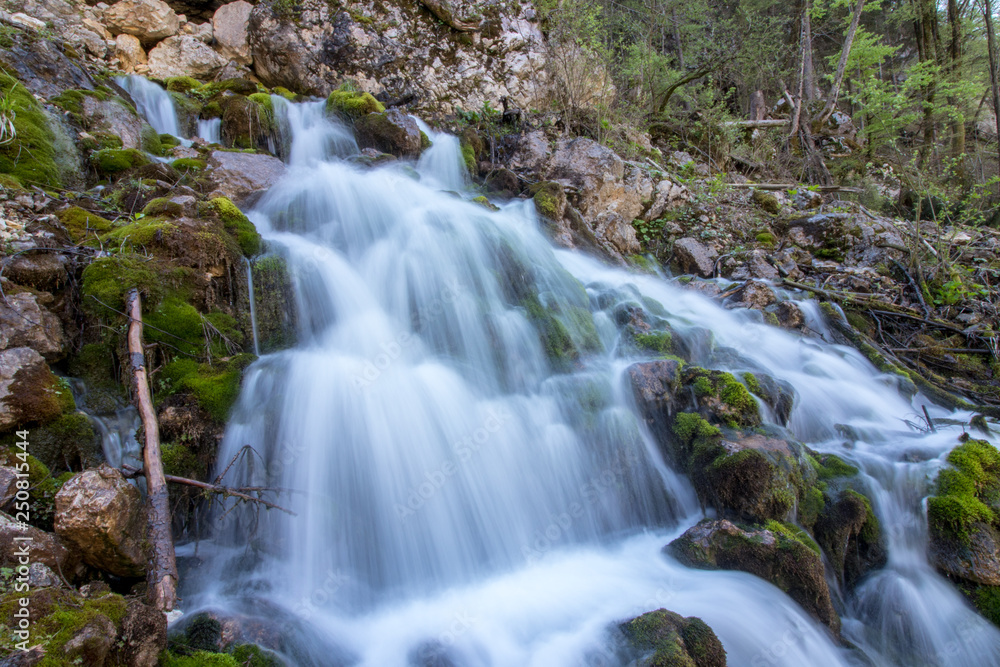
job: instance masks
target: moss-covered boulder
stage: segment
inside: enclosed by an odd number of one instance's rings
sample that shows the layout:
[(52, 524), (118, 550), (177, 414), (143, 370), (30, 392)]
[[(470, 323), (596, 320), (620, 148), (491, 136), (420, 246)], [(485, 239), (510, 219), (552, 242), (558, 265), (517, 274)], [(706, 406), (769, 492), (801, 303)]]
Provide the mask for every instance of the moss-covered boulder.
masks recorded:
[(221, 137), (226, 146), (244, 149), (253, 149), (268, 151), (271, 144), (275, 141), (277, 128), (275, 122), (272, 102), (269, 95), (254, 93), (248, 96), (236, 95), (222, 98), (220, 102), (222, 112)]
[(326, 103), (327, 114), (335, 115), (345, 120), (355, 121), (370, 113), (381, 113), (385, 111), (385, 107), (369, 93), (359, 92), (348, 87), (343, 87), (332, 92), (328, 97)]
[(265, 354), (289, 348), (295, 344), (297, 327), (297, 317), (292, 282), (285, 259), (277, 255), (268, 255), (258, 259), (252, 263), (254, 290), (259, 339), (261, 352)]
[(63, 385), (52, 372), (42, 356), (36, 351), (27, 347), (16, 347), (0, 351), (0, 434), (16, 427), (48, 422), (62, 414), (64, 406), (59, 393), (64, 389)]
[(725, 649), (713, 630), (698, 617), (683, 617), (664, 608), (644, 614), (621, 624), (619, 628), (633, 650), (639, 653), (638, 660), (634, 664), (644, 667), (726, 667), (727, 662)]
[(249, 258), (253, 257), (260, 253), (262, 240), (256, 229), (243, 212), (227, 197), (217, 197), (210, 202), (226, 230), (235, 237), (244, 255)]
[(14, 128), (14, 139), (0, 146), (0, 174), (7, 174), (14, 177), (23, 185), (57, 186), (61, 184), (59, 167), (56, 163), (56, 154), (54, 149), (55, 137), (42, 107), (32, 94), (16, 79), (5, 73), (0, 73), (0, 96), (7, 100), (10, 110), (5, 116), (11, 120)]
[(701, 522), (665, 547), (665, 551), (687, 566), (702, 569), (727, 569), (744, 571), (770, 582), (785, 592), (811, 615), (839, 635), (840, 619), (833, 607), (818, 546), (802, 531), (794, 526), (772, 521), (763, 526), (743, 526), (724, 520), (710, 520)]
[(935, 486), (935, 495), (928, 499), (928, 521), (931, 539), (930, 556), (936, 567), (951, 576), (977, 584), (1000, 586), (1000, 519), (996, 508), (1000, 505), (1000, 452), (991, 444), (983, 440), (970, 440), (953, 449), (947, 456), (948, 466), (940, 471)]
[(824, 506), (813, 528), (814, 537), (827, 555), (831, 566), (839, 581), (849, 589), (853, 588), (867, 573), (883, 567), (887, 561), (887, 550), (878, 520), (873, 511), (870, 500), (853, 489), (844, 489), (833, 498), (825, 498)]
[(149, 159), (142, 151), (133, 148), (119, 149), (109, 149), (96, 150), (90, 157), (90, 163), (97, 173), (102, 176), (116, 176), (134, 169), (141, 167), (150, 163)]

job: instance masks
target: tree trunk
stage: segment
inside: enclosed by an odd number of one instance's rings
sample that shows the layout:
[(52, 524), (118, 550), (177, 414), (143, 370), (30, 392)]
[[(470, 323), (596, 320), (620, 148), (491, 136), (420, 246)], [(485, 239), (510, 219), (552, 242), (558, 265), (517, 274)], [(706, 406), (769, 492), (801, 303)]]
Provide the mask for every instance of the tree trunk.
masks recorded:
[(846, 72), (846, 68), (850, 53), (857, 31), (864, 6), (865, 0), (858, 0), (855, 6), (851, 23), (845, 41), (829, 96), (826, 105), (821, 113), (815, 120), (814, 127), (822, 127), (833, 113), (836, 107)]
[[(962, 40), (961, 17), (957, 0), (948, 0), (948, 19), (951, 30), (951, 39), (948, 50), (949, 58), (949, 68), (952, 81), (956, 82), (961, 78)], [(960, 159), (965, 152), (966, 133), (964, 116), (960, 115), (952, 120), (951, 135), (951, 153), (953, 158)], [(958, 99), (952, 95), (949, 99), (949, 104), (957, 111)], [(960, 171), (964, 173), (964, 168)]]
[(153, 559), (148, 576), (148, 596), (151, 605), (162, 611), (171, 611), (177, 602), (176, 587), (178, 578), (174, 546), (172, 538), (168, 494), (161, 457), (157, 419), (150, 392), (143, 350), (143, 328), (141, 302), (137, 289), (133, 288), (127, 293), (126, 310), (130, 318), (128, 333), (128, 346), (132, 376), (132, 393), (142, 421), (144, 436), (143, 459), (147, 490), (147, 503), (148, 538)]
[[(915, 0), (916, 22), (915, 27), (917, 36), (919, 60), (923, 63), (938, 63), (938, 50), (937, 9), (936, 0)], [(918, 152), (918, 166), (924, 166), (928, 153), (934, 146), (936, 142), (936, 135), (934, 123), (934, 104), (937, 90), (936, 81), (932, 78), (924, 90), (924, 116), (922, 122), (922, 130), (924, 138), (923, 145)]]
[(993, 13), (991, 0), (983, 0), (983, 11), (986, 24), (989, 55), (990, 74), (994, 111), (997, 129), (998, 145), (998, 160), (1000, 160), (1000, 70), (998, 70), (996, 39), (993, 22)]
[(811, 0), (804, 0), (803, 5), (801, 41), (802, 47), (803, 87), (804, 101), (811, 102), (816, 98), (816, 82), (813, 55), (813, 43), (811, 23)]

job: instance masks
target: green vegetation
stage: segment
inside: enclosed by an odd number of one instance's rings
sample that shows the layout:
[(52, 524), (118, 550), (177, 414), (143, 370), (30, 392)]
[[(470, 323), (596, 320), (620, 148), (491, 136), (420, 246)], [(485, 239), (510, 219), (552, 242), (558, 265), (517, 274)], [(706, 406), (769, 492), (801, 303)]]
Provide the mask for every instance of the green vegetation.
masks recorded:
[(928, 520), (932, 530), (940, 531), (964, 541), (968, 540), (975, 522), (996, 523), (997, 515), (993, 508), (1000, 499), (1000, 452), (988, 442), (981, 440), (971, 440), (955, 448), (947, 457), (952, 467), (941, 470), (936, 483), (936, 495), (928, 500)]
[(337, 114), (348, 120), (355, 120), (368, 113), (380, 113), (385, 111), (385, 107), (369, 93), (358, 92), (348, 87), (343, 87), (332, 92), (327, 99), (326, 109), (329, 114)]
[(241, 250), (246, 257), (251, 258), (261, 253), (261, 237), (254, 226), (232, 201), (225, 197), (221, 197), (210, 201), (214, 207), (226, 230), (235, 237)]
[(216, 365), (200, 364), (193, 360), (184, 358), (171, 362), (162, 371), (160, 379), (167, 394), (182, 390), (190, 393), (207, 412), (218, 422), (225, 422), (233, 405), (238, 397), (240, 383), (243, 369), (253, 361), (253, 355), (240, 354), (227, 361)]
[(94, 238), (112, 229), (113, 225), (110, 221), (96, 214), (76, 206), (72, 206), (58, 213), (58, 217), (69, 233), (73, 241), (77, 243)]
[(53, 146), (55, 139), (42, 107), (34, 97), (18, 80), (0, 71), (0, 105), (4, 110), (4, 117), (10, 120), (13, 128), (8, 141), (0, 146), (0, 173), (12, 176), (22, 185), (34, 184), (44, 186), (57, 186), (61, 184)]
[(113, 176), (150, 163), (150, 161), (143, 152), (137, 149), (115, 149), (109, 148), (96, 151), (90, 156), (91, 164), (101, 176)]

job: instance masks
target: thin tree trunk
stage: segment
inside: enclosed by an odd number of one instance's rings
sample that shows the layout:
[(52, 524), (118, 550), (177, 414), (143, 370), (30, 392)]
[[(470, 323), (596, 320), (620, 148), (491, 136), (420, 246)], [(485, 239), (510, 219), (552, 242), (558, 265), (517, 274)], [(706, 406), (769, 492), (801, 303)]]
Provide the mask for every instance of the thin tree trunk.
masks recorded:
[(822, 127), (833, 113), (836, 107), (846, 72), (846, 67), (859, 24), (865, 0), (858, 0), (855, 6), (853, 17), (844, 44), (832, 87), (825, 107), (814, 123), (815, 127)]
[(157, 418), (152, 402), (144, 356), (141, 300), (137, 290), (133, 288), (127, 293), (126, 310), (130, 318), (127, 338), (132, 376), (132, 393), (141, 418), (144, 434), (143, 459), (147, 490), (147, 506), (148, 538), (153, 559), (148, 576), (148, 595), (151, 605), (162, 611), (171, 611), (177, 602), (176, 586), (178, 579), (167, 490), (161, 456)]
[(811, 0), (804, 0), (803, 4), (802, 27), (801, 41), (802, 45), (803, 91), (804, 95), (803, 99), (810, 103), (816, 96), (816, 82), (813, 58), (813, 44), (810, 13), (811, 9)]
[(995, 118), (996, 122), (998, 142), (998, 160), (1000, 160), (1000, 72), (998, 69), (996, 39), (993, 22), (993, 12), (990, 0), (983, 0), (983, 11), (986, 24), (989, 55), (991, 85)]
[[(957, 0), (948, 0), (948, 19), (951, 30), (951, 40), (949, 46), (950, 73), (952, 80), (957, 82), (961, 76), (962, 42), (961, 18)], [(953, 158), (960, 159), (965, 152), (966, 134), (964, 117), (960, 115), (952, 120), (952, 129), (951, 153)], [(953, 96), (949, 96), (949, 104), (957, 111), (958, 99)], [(964, 178), (964, 166), (961, 170)]]

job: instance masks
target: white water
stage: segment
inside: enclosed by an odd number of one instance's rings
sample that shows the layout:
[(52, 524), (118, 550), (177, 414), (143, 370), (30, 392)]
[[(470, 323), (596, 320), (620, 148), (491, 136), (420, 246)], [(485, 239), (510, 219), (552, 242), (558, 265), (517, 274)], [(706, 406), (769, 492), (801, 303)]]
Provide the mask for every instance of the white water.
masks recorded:
[[(915, 433), (903, 424), (919, 410), (854, 351), (781, 332), (651, 276), (634, 275), (548, 245), (530, 206), (517, 201), (495, 214), (439, 190), (453, 190), (457, 145), (419, 163), (420, 181), (399, 165), (364, 172), (338, 160), (354, 148), (343, 130), (323, 118), (320, 105), (276, 105), (291, 141), (288, 176), (262, 199), (250, 216), (268, 241), (284, 248), (293, 280), (300, 329), (297, 348), (264, 357), (251, 367), (217, 460), (224, 465), (247, 443), (257, 451), (230, 481), (293, 489), (277, 500), (299, 515), (226, 513), (215, 543), (198, 547), (207, 563), (186, 578), (189, 609), (208, 608), (255, 617), (276, 629), (283, 655), (293, 665), (430, 665), (491, 666), (624, 664), (607, 631), (610, 625), (660, 606), (707, 620), (728, 648), (730, 665), (1000, 665), (1000, 632), (969, 610), (956, 591), (926, 564), (921, 498), (958, 432)], [(838, 452), (863, 467), (890, 544), (890, 563), (845, 600), (844, 633), (864, 654), (837, 647), (826, 632), (778, 589), (744, 573), (690, 571), (660, 553), (661, 547), (701, 517), (689, 484), (666, 467), (631, 404), (612, 311), (629, 301), (659, 312), (681, 337), (693, 341), (710, 329), (716, 344), (696, 346), (695, 363), (732, 369), (761, 368), (794, 386), (798, 398), (788, 427), (813, 448)], [(554, 373), (520, 301), (529, 292), (560, 311), (578, 342), (584, 333), (568, 314), (578, 307), (592, 313), (605, 349), (584, 356), (569, 372)], [(836, 425), (849, 424), (863, 439), (845, 450)]]
[(247, 276), (247, 293), (249, 305), (251, 324), (251, 329), (253, 341), (254, 354), (259, 357), (261, 353), (259, 341), (255, 294), (253, 278), (253, 269), (250, 261), (244, 258), (244, 264)]
[(214, 118), (212, 119), (198, 119), (197, 124), (197, 137), (202, 139), (211, 144), (216, 144), (221, 143), (221, 118)]
[(126, 91), (136, 104), (137, 110), (159, 134), (169, 134), (179, 138), (183, 136), (180, 130), (175, 107), (169, 94), (157, 84), (141, 76), (134, 75), (116, 77), (116, 82)]

